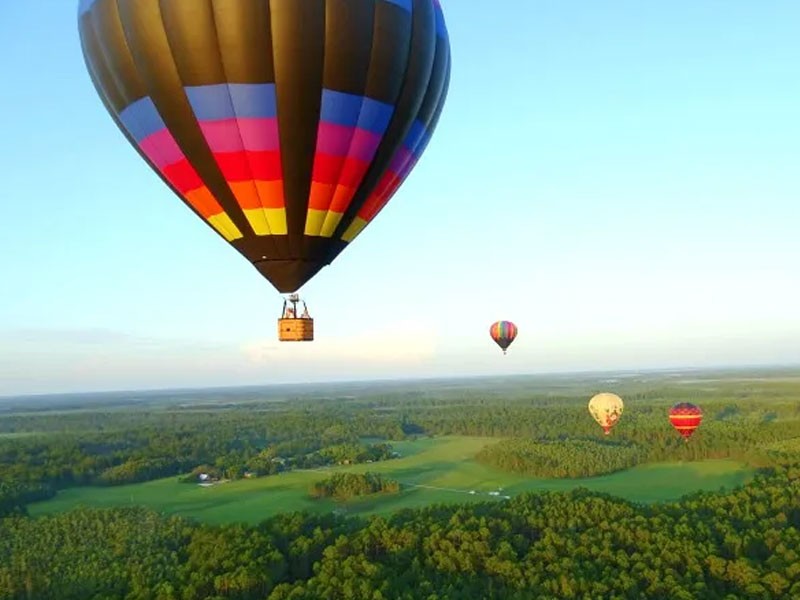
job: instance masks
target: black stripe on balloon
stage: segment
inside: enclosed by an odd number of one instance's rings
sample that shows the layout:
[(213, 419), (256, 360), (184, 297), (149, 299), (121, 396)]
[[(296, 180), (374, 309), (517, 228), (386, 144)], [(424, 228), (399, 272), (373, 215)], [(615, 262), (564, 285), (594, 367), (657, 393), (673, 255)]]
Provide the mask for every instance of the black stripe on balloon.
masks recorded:
[(227, 83), (218, 47), (212, 0), (172, 0), (161, 4), (161, 20), (167, 37), (171, 55), (183, 86), (196, 86), (222, 84)]
[(444, 72), (444, 80), (436, 105), (432, 118), (431, 118), (427, 127), (428, 135), (431, 136), (435, 130), (440, 119), (448, 93), (449, 87), (451, 68), (451, 60), (449, 46), (447, 50), (445, 71)]
[(272, 28), (273, 54), (275, 71), (278, 126), (281, 151), (289, 244), (292, 258), (302, 256), (305, 225), (315, 152), (321, 101), (325, 30), (325, 0), (270, 0)]
[(121, 96), (123, 104), (115, 107), (119, 113), (129, 105), (138, 100), (147, 96), (147, 90), (140, 78), (137, 70), (129, 51), (123, 27), (118, 10), (116, 2), (96, 2), (92, 10), (89, 14), (97, 45), (108, 66), (109, 84), (112, 79)]
[(392, 106), (396, 105), (405, 79), (410, 59), (412, 32), (412, 16), (408, 11), (390, 2), (375, 2), (372, 50), (370, 60), (369, 73), (365, 91), (366, 96)]
[(426, 94), (420, 108), (416, 119), (425, 125), (428, 136), (431, 132), (429, 128), (431, 124), (437, 108), (440, 104), (443, 94), (446, 94), (446, 84), (449, 61), (449, 47), (447, 42), (444, 38), (438, 37), (436, 41), (436, 47), (431, 75)]
[[(119, 125), (117, 116), (128, 104), (125, 96), (109, 68), (94, 27), (91, 13), (86, 13), (81, 20), (80, 27), (80, 36), (83, 56), (92, 82), (105, 107)], [(130, 142), (132, 138), (125, 132)]]
[(269, 2), (265, 0), (239, 0), (235, 2), (228, 0), (213, 0), (213, 6), (219, 47), (227, 80), (232, 83), (275, 83)]
[[(247, 236), (253, 234), (249, 223), (240, 209), (217, 164), (194, 117), (193, 111), (184, 92), (184, 84), (179, 68), (180, 57), (174, 56), (170, 43), (174, 41), (168, 38), (158, 0), (117, 0), (128, 45), (139, 75), (147, 87), (148, 93), (178, 145), (210, 191), (243, 235)], [(207, 3), (198, 3), (194, 0), (163, 3), (166, 7), (177, 7), (185, 4), (193, 6), (192, 19), (202, 13)], [(214, 30), (194, 28), (194, 35), (205, 39), (203, 43), (208, 44), (207, 36), (216, 34)], [(174, 37), (179, 38), (182, 33), (178, 29)], [(205, 23), (200, 16), (197, 23)]]
[(396, 103), (394, 114), (361, 185), (333, 235), (338, 240), (357, 214), (389, 166), (393, 156), (400, 147), (412, 126), (421, 106), (431, 78), (436, 44), (435, 17), (433, 3), (429, 0), (413, 0), (411, 48), (408, 64), (399, 98)]
[(323, 88), (360, 96), (364, 96), (370, 64), (372, 44), (375, 0), (327, 0), (325, 17)]

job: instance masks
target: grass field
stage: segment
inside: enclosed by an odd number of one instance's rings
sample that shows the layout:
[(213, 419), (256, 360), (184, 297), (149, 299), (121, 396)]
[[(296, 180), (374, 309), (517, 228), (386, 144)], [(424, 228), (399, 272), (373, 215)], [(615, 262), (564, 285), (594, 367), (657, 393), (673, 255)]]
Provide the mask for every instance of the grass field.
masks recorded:
[[(575, 480), (556, 480), (534, 479), (498, 471), (475, 462), (472, 458), (482, 447), (495, 441), (489, 438), (459, 437), (442, 437), (392, 443), (400, 458), (380, 463), (324, 469), (319, 471), (301, 471), (257, 479), (229, 482), (208, 488), (178, 483), (176, 477), (140, 484), (109, 488), (78, 488), (62, 492), (54, 499), (28, 506), (33, 516), (56, 513), (80, 506), (106, 507), (132, 505), (144, 505), (167, 513), (190, 517), (212, 523), (244, 521), (254, 523), (282, 512), (301, 510), (324, 512), (339, 509), (351, 514), (386, 514), (405, 508), (421, 507), (432, 503), (494, 501), (526, 491), (563, 491), (580, 486), (639, 502), (652, 502), (676, 499), (692, 491), (731, 488), (746, 482), (753, 472), (735, 461), (718, 460), (695, 463), (666, 463), (644, 466), (607, 476)], [(371, 471), (383, 473), (403, 484), (398, 495), (363, 498), (341, 505), (329, 500), (312, 500), (306, 495), (309, 485), (336, 470), (355, 472)], [(488, 496), (489, 492), (501, 489), (500, 496)]]

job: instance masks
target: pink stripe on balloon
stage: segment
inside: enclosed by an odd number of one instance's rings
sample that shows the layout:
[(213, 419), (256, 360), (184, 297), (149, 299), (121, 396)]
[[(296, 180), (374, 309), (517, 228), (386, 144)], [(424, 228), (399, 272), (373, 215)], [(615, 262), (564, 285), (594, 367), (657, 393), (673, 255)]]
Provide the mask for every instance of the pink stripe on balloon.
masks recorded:
[(185, 157), (171, 133), (167, 129), (163, 129), (148, 136), (141, 141), (139, 146), (143, 153), (160, 169), (167, 167), (183, 160)]
[(203, 134), (212, 152), (239, 152), (243, 150), (254, 151), (273, 151), (279, 149), (277, 118), (239, 118), (232, 119), (203, 121), (199, 122)]
[(326, 122), (319, 123), (316, 152), (333, 156), (353, 158), (367, 162), (371, 161), (381, 140), (381, 136), (370, 131), (355, 127), (349, 127)]
[(332, 156), (343, 157), (347, 155), (355, 128), (324, 122), (320, 122), (318, 128), (316, 152)]
[(241, 118), (237, 119), (245, 150), (252, 151), (274, 151), (279, 150), (280, 144), (277, 118)]
[(355, 128), (355, 130), (348, 155), (349, 158), (354, 158), (369, 162), (373, 159), (381, 140), (382, 136), (367, 130), (359, 128)]

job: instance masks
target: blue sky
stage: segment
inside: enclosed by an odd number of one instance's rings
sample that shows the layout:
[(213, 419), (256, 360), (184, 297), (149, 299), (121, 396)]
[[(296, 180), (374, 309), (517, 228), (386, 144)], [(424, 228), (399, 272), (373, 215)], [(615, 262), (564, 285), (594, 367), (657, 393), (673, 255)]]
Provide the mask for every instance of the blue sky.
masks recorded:
[[(442, 119), (427, 152), (400, 192), (353, 245), (303, 289), (316, 323), (318, 341), (305, 346), (279, 345), (274, 336), (281, 297), (253, 268), (185, 208), (138, 157), (105, 113), (85, 71), (77, 34), (75, 1), (9, 2), (0, 21), (0, 46), (6, 83), (0, 96), (3, 233), (0, 237), (0, 394), (364, 378), (800, 362), (800, 234), (800, 70), (800, 4), (794, 0), (676, 0), (658, 3), (636, 1), (505, 0), (500, 11), (473, 0), (444, 2), (453, 53), (452, 83)], [(516, 321), (521, 334), (505, 358), (488, 339), (488, 324), (502, 317)]]

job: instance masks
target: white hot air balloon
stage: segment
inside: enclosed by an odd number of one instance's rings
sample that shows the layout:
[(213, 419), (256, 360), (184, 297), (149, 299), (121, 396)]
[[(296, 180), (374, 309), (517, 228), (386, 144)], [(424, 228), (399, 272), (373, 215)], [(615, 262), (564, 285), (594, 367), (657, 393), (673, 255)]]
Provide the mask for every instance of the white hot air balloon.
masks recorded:
[(622, 399), (614, 393), (600, 393), (591, 398), (588, 405), (589, 412), (603, 429), (606, 435), (609, 435), (610, 431), (621, 417), (624, 407)]

